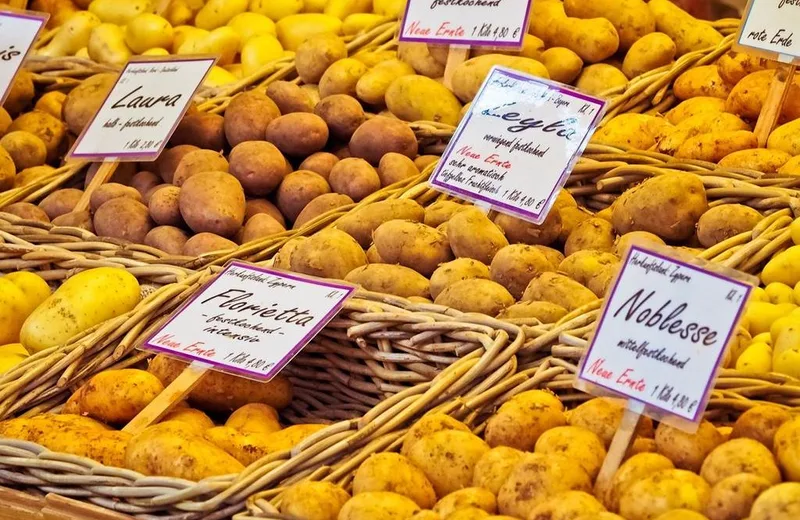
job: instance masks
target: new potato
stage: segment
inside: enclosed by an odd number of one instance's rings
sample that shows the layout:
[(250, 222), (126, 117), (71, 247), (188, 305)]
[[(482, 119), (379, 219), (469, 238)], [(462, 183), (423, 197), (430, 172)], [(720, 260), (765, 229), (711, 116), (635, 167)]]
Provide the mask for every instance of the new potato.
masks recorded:
[(426, 298), (430, 297), (430, 282), (416, 271), (401, 265), (382, 263), (371, 263), (364, 266), (356, 268), (345, 276), (345, 281), (361, 285), (365, 290), (396, 295), (407, 298), (413, 296)]

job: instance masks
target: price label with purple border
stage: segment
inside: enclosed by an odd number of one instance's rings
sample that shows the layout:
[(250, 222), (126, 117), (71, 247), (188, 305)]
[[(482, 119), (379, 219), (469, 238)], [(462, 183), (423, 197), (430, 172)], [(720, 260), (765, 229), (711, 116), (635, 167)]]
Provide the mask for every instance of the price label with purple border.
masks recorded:
[(31, 47), (49, 18), (49, 14), (29, 11), (18, 12), (0, 11), (0, 106), (4, 103), (14, 79), (29, 52)]
[(786, 62), (800, 63), (800, 0), (749, 0), (736, 41), (743, 51)]
[(399, 37), (400, 41), (409, 42), (420, 42), (444, 45), (462, 45), (478, 47), (504, 47), (521, 48), (524, 36), (527, 32), (528, 22), (532, 0), (408, 0)]
[(90, 160), (115, 160), (124, 161), (155, 160), (163, 150), (189, 106), (190, 102), (216, 61), (213, 57), (160, 59), (135, 58), (127, 63), (100, 108), (77, 140), (70, 153), (71, 158)]
[(457, 129), (430, 180), (434, 188), (537, 224), (543, 222), (573, 166), (600, 120), (606, 105), (604, 100), (585, 95), (559, 84), (496, 66), (490, 72)]
[(356, 289), (351, 285), (258, 267), (240, 262), (231, 262), (218, 276), (204, 287), (172, 316), (169, 321), (156, 332), (144, 343), (143, 348), (160, 352), (188, 361), (197, 361), (212, 365), (215, 369), (258, 380), (270, 380), (317, 335), (342, 307)]
[(710, 389), (726, 349), (750, 295), (755, 278), (694, 260), (689, 263), (667, 255), (665, 248), (639, 244), (630, 247), (622, 263), (622, 267), (607, 297), (589, 347), (580, 365), (576, 386), (587, 391), (593, 385), (601, 390), (645, 404), (650, 413), (659, 418), (676, 416), (681, 420), (696, 424), (702, 418)]

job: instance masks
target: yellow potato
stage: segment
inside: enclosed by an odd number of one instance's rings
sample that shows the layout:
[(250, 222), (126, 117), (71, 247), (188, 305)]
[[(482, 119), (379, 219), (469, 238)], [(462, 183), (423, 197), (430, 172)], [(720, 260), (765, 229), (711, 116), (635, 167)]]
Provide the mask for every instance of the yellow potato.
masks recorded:
[(627, 85), (628, 79), (624, 73), (619, 69), (611, 65), (604, 63), (597, 63), (585, 67), (578, 78), (575, 86), (582, 91), (594, 95), (598, 95), (603, 93)]
[(650, 0), (648, 6), (655, 19), (657, 30), (670, 36), (676, 43), (678, 55), (680, 56), (688, 52), (706, 49), (718, 45), (724, 37), (709, 24), (697, 19), (668, 0)]
[[(253, 8), (252, 4), (257, 2), (265, 8), (270, 4), (274, 5), (281, 3), (274, 0), (252, 0), (250, 10), (254, 12), (260, 12), (277, 21), (276, 26), (277, 36), (285, 50), (296, 51), (302, 43), (313, 36), (324, 33), (341, 34), (342, 21), (326, 14), (312, 13), (293, 14), (279, 18)], [(298, 0), (291, 0), (296, 2), (302, 6), (302, 2)]]
[(625, 56), (623, 63), (622, 70), (628, 78), (632, 78), (654, 69), (670, 64), (674, 60), (677, 50), (675, 43), (668, 35), (660, 32), (653, 32), (644, 36), (632, 44)]
[(36, 308), (50, 296), (50, 289), (46, 282), (37, 275), (27, 272), (14, 272), (0, 278), (0, 344), (5, 345), (19, 342), (21, 330), (26, 319), (33, 313)]
[(426, 509), (433, 507), (436, 502), (436, 495), (431, 484), (422, 471), (403, 455), (388, 452), (373, 455), (361, 464), (356, 472), (352, 483), (354, 495), (368, 492), (391, 491), (411, 499), (420, 507)]
[(713, 162), (717, 162), (726, 156), (737, 151), (756, 148), (758, 144), (755, 134), (746, 130), (738, 130), (736, 131), (725, 131), (708, 134), (703, 134), (687, 139), (677, 150), (675, 157)]
[(687, 509), (698, 512), (703, 511), (707, 505), (710, 495), (710, 486), (699, 476), (689, 471), (674, 469), (666, 469), (651, 474), (632, 484), (621, 496), (619, 511), (620, 515), (629, 520), (650, 520), (656, 518), (661, 514), (674, 509)]
[(130, 20), (126, 26), (125, 35), (125, 43), (135, 54), (140, 54), (152, 48), (170, 48), (174, 37), (174, 30), (167, 20), (157, 15), (149, 13), (143, 13)]
[(356, 95), (363, 102), (375, 105), (383, 105), (385, 102), (385, 96), (389, 87), (396, 79), (400, 77), (414, 74), (414, 69), (408, 64), (402, 61), (395, 59), (391, 59), (377, 64), (360, 77), (356, 85)]
[[(432, 79), (419, 75), (402, 75), (394, 80), (387, 89), (385, 93), (385, 100), (387, 108), (395, 115), (401, 119), (408, 121), (432, 121), (455, 126), (458, 122), (462, 106), (456, 96), (440, 83)], [(358, 83), (364, 78), (363, 74)]]
[(260, 70), (263, 66), (282, 58), (283, 49), (279, 41), (273, 35), (259, 35), (251, 38), (242, 45), (240, 57), (244, 76), (249, 76)]
[(568, 421), (561, 408), (550, 403), (549, 397), (543, 392), (534, 394), (525, 392), (504, 403), (488, 420), (486, 426), (485, 437), (488, 444), (493, 447), (506, 446), (524, 451), (533, 451), (540, 436), (550, 429), (566, 425)]
[(793, 156), (800, 155), (800, 119), (795, 119), (776, 128), (769, 136), (767, 144), (768, 148), (785, 152)]
[(707, 112), (721, 113), (725, 111), (726, 101), (719, 98), (706, 96), (698, 96), (683, 101), (674, 108), (667, 112), (666, 117), (667, 121), (675, 125), (692, 116)]
[(722, 443), (722, 436), (714, 426), (707, 421), (702, 421), (696, 433), (690, 434), (663, 423), (659, 424), (655, 434), (656, 446), (659, 453), (669, 458), (677, 468), (684, 470), (699, 471), (706, 456)]
[(567, 15), (583, 19), (592, 18), (604, 18), (610, 21), (618, 33), (620, 49), (628, 49), (638, 41), (644, 38), (655, 30), (655, 19), (644, 0), (595, 0), (588, 2), (584, 0), (565, 0), (564, 7)]
[(564, 47), (551, 47), (540, 54), (538, 58), (547, 68), (550, 79), (563, 83), (571, 83), (578, 77), (582, 70), (583, 66), (583, 60), (573, 51)]
[(678, 99), (685, 100), (691, 98), (700, 96), (727, 99), (731, 91), (727, 83), (720, 77), (718, 69), (715, 65), (705, 65), (691, 68), (679, 76), (675, 81), (673, 87), (673, 92)]
[(522, 459), (524, 455), (524, 451), (504, 446), (497, 446), (485, 453), (478, 461), (475, 466), (472, 483), (473, 486), (485, 489), (496, 495), (507, 478), (513, 469)]
[(264, 35), (277, 36), (275, 24), (271, 19), (261, 14), (249, 12), (244, 12), (236, 15), (228, 21), (227, 25), (235, 30), (239, 36), (242, 45), (254, 37)]
[(753, 504), (760, 494), (771, 487), (771, 483), (762, 477), (748, 473), (742, 473), (725, 478), (712, 487), (708, 504), (704, 512), (709, 520), (736, 520), (748, 517)]
[(475, 466), (480, 458), (490, 449), (488, 444), (478, 437), (469, 432), (454, 430), (444, 430), (424, 436), (412, 444), (408, 452), (408, 458), (416, 466), (421, 469), (432, 485), (438, 496), (444, 496), (452, 492), (470, 485), (472, 481)]
[(606, 511), (603, 505), (592, 495), (583, 491), (567, 491), (554, 495), (538, 505), (527, 515), (527, 520), (563, 520), (575, 518), (581, 515), (592, 513), (601, 513)]
[(50, 42), (45, 46), (38, 50), (37, 54), (47, 57), (58, 57), (75, 55), (80, 49), (85, 48), (88, 44), (92, 30), (97, 26), (101, 24), (101, 20), (94, 14), (88, 11), (80, 11), (71, 16), (64, 24), (60, 26)]
[(573, 426), (560, 426), (545, 431), (536, 442), (535, 453), (540, 453), (546, 455), (558, 454), (566, 456), (575, 461), (594, 480), (599, 472), (606, 455), (605, 447), (602, 440), (591, 431)]
[(528, 58), (495, 54), (488, 54), (470, 59), (458, 65), (453, 72), (452, 83), (453, 93), (464, 103), (472, 101), (484, 80), (493, 66), (498, 65), (521, 71), (536, 76), (548, 79), (549, 75), (547, 69), (541, 62)]
[(432, 509), (443, 518), (450, 518), (457, 511), (470, 508), (476, 508), (491, 514), (496, 512), (497, 507), (495, 495), (486, 489), (478, 487), (469, 487), (452, 492), (441, 498)]
[(773, 487), (763, 492), (754, 502), (749, 517), (750, 520), (792, 520), (796, 518), (800, 515), (800, 483), (794, 482), (786, 482)]
[(302, 518), (312, 520), (335, 520), (344, 505), (351, 497), (345, 490), (340, 487), (328, 482), (305, 481), (290, 486), (281, 497), (280, 508), (281, 513), (293, 518)]
[(124, 25), (140, 14), (145, 13), (153, 13), (155, 6), (151, 0), (133, 0), (121, 2), (117, 0), (92, 0), (88, 6), (88, 11), (96, 16), (104, 23), (120, 25)]
[(87, 45), (89, 57), (97, 62), (114, 65), (124, 65), (130, 58), (132, 53), (125, 43), (125, 32), (120, 26), (110, 23), (104, 23), (95, 27), (92, 31)]
[(269, 434), (280, 430), (281, 428), (277, 411), (271, 406), (261, 403), (250, 403), (239, 408), (231, 414), (225, 424), (225, 426), (238, 430), (243, 433), (256, 433)]
[(591, 142), (613, 146), (626, 146), (645, 151), (655, 145), (657, 136), (661, 135), (665, 127), (669, 127), (670, 123), (663, 118), (643, 114), (627, 113), (613, 118), (594, 133)]
[(396, 520), (409, 518), (421, 509), (410, 499), (396, 493), (388, 492), (369, 492), (356, 495), (345, 503), (338, 515), (337, 520)]
[(203, 6), (197, 13), (194, 20), (194, 25), (198, 28), (211, 31), (212, 30), (225, 25), (235, 17), (247, 11), (248, 5), (248, 0), (207, 0)]
[(77, 414), (93, 418), (108, 424), (117, 424), (124, 425), (134, 418), (154, 399), (164, 390), (163, 384), (154, 376), (143, 370), (129, 369), (121, 370), (106, 370), (95, 375), (84, 385), (79, 388), (74, 396), (73, 405)]

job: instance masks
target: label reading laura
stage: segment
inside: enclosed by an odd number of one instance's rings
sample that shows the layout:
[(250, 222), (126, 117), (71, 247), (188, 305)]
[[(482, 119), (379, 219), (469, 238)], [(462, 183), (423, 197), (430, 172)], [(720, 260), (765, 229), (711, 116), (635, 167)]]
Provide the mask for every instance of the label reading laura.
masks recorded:
[(36, 38), (50, 16), (44, 13), (0, 11), (0, 106), (2, 105), (9, 91), (13, 81)]
[(605, 106), (605, 101), (576, 92), (564, 86), (496, 66), (489, 74), (475, 98), (467, 115), (463, 118), (431, 178), (431, 185), (435, 188), (538, 224), (543, 221), (573, 166), (599, 121)]
[(445, 45), (458, 45), (520, 48), (527, 30), (529, 14), (532, 0), (408, 0), (399, 38), (402, 41), (431, 43)]
[(220, 370), (260, 380), (267, 380), (275, 376), (336, 314), (355, 290), (353, 286), (253, 266), (239, 262), (232, 262), (211, 282), (203, 288), (171, 317), (169, 321), (145, 342), (144, 347), (190, 361), (198, 361), (209, 364)]
[(214, 64), (216, 59), (210, 58), (143, 60), (138, 59), (128, 62), (99, 110), (76, 142), (71, 152), (72, 157), (81, 159), (154, 160), (161, 153), (188, 107), (195, 93)]
[(716, 371), (749, 296), (752, 286), (742, 281), (667, 256), (636, 244), (629, 249), (617, 279), (608, 296), (589, 348), (580, 367), (577, 386), (585, 381), (611, 392), (645, 404), (661, 413), (670, 414), (691, 422), (699, 420)]
[(800, 58), (800, 0), (750, 0), (747, 9), (738, 38), (739, 45), (796, 59)]

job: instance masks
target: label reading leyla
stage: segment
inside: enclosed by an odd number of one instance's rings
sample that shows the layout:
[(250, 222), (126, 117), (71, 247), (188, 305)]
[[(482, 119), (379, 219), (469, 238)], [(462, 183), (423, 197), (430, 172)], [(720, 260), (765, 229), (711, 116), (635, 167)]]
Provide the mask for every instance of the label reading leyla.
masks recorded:
[(520, 48), (527, 30), (528, 20), (532, 0), (408, 0), (399, 39), (403, 41), (431, 43), (445, 45), (458, 45)]
[(800, 29), (800, 0), (750, 0), (738, 38), (739, 45), (752, 48), (761, 51), (775, 53), (796, 59), (800, 58), (800, 31), (797, 35), (793, 34)]
[(214, 64), (215, 58), (199, 58), (150, 60), (132, 60), (127, 63), (102, 105), (76, 142), (71, 152), (71, 157), (80, 159), (153, 160), (161, 153), (188, 107), (195, 93)]
[(212, 365), (216, 369), (259, 380), (268, 380), (275, 376), (307, 343), (313, 339), (336, 314), (355, 290), (353, 286), (253, 266), (239, 262), (231, 262), (219, 275), (173, 315), (168, 322), (145, 342), (144, 348), (157, 351), (189, 361), (198, 361)]
[(4, 102), (13, 81), (37, 36), (50, 16), (44, 13), (0, 11), (0, 106)]
[(496, 66), (490, 72), (475, 98), (467, 115), (463, 118), (430, 180), (432, 187), (538, 224), (544, 220), (579, 155), (600, 120), (606, 101), (575, 92), (561, 85)]
[(629, 249), (617, 279), (608, 296), (589, 348), (581, 364), (576, 386), (583, 389), (583, 382), (588, 382), (605, 390), (645, 404), (661, 414), (673, 415), (690, 422), (699, 422), (707, 395), (720, 362), (753, 287), (742, 281), (667, 256), (640, 245), (634, 245)]

